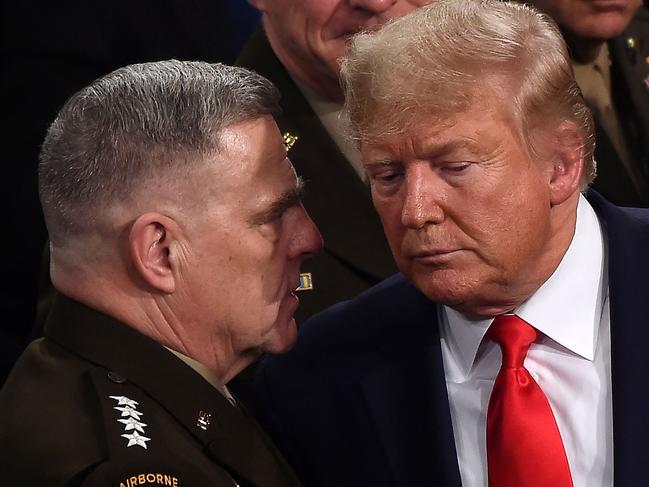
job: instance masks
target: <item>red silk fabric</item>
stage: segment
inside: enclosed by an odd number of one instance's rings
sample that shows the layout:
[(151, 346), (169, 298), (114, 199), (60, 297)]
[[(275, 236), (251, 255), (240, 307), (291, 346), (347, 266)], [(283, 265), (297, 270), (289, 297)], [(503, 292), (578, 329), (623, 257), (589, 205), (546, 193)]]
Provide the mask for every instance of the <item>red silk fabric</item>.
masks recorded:
[(549, 404), (545, 395), (523, 364), (530, 346), (537, 338), (539, 332), (516, 315), (500, 315), (494, 320), (487, 333), (487, 337), (500, 345), (503, 358), (501, 368), (496, 378), (489, 402), (487, 418), (487, 450), (489, 487), (573, 487), (567, 458), (558, 427)]

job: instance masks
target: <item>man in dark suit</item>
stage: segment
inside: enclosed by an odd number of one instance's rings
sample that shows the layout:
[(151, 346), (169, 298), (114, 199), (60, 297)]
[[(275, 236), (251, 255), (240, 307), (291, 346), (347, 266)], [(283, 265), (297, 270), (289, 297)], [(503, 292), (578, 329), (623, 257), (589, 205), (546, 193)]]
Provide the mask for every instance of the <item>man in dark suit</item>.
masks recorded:
[(264, 361), (255, 384), (260, 418), (306, 485), (529, 487), (640, 485), (647, 482), (649, 384), (645, 376), (649, 359), (642, 347), (649, 337), (642, 323), (647, 313), (649, 214), (646, 210), (620, 210), (592, 191), (583, 196), (594, 177), (592, 119), (573, 77), (567, 48), (554, 22), (534, 9), (515, 2), (440, 0), (380, 29), (354, 38), (342, 70), (351, 129), (361, 148), (375, 204), (401, 272), (352, 300), (333, 307), (303, 324), (295, 347), (289, 354)]
[(614, 203), (626, 206), (649, 206), (649, 13), (640, 0), (624, 0), (607, 3), (578, 0), (530, 0), (531, 4), (550, 15), (558, 24), (568, 43), (577, 81), (596, 121), (597, 141), (595, 156), (598, 163), (598, 177), (592, 186)]
[(277, 119), (281, 131), (289, 137), (298, 137), (291, 150), (291, 160), (309, 188), (303, 203), (322, 233), (325, 244), (324, 251), (306, 264), (304, 270), (312, 274), (314, 289), (304, 295), (296, 316), (298, 323), (330, 305), (355, 296), (395, 272), (396, 268), (378, 218), (373, 208), (357, 149), (343, 134), (339, 118), (343, 97), (339, 82), (339, 61), (351, 36), (361, 30), (375, 28), (390, 19), (402, 15), (424, 4), (430, 0), (363, 0), (359, 2), (348, 0), (252, 0), (252, 4), (261, 11), (264, 29), (258, 29), (243, 49), (237, 64), (254, 70), (271, 80), (282, 93), (282, 113)]
[(39, 170), (39, 190), (50, 238), (52, 282), (60, 293), (54, 300), (43, 338), (31, 344), (20, 358), (0, 393), (2, 480), (8, 485), (112, 485), (299, 486), (294, 473), (245, 409), (232, 396), (224, 384), (264, 352), (283, 352), (293, 344), (297, 332), (293, 314), (299, 302), (295, 295), (301, 262), (321, 247), (320, 235), (301, 204), (302, 184), (288, 158), (283, 141), (272, 116), (278, 108), (279, 93), (267, 79), (241, 68), (198, 62), (165, 61), (127, 66), (95, 81), (71, 97), (53, 122), (42, 146)]

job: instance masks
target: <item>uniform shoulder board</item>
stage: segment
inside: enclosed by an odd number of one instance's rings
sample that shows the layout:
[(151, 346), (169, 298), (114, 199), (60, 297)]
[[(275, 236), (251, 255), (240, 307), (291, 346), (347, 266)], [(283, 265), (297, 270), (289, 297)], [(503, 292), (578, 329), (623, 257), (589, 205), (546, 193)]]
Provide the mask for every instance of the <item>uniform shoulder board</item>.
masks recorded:
[(103, 417), (106, 450), (105, 460), (95, 467), (82, 484), (86, 487), (125, 487), (154, 486), (177, 487), (187, 486), (234, 487), (239, 486), (228, 472), (203, 456), (202, 448), (197, 446), (195, 451), (188, 449), (188, 440), (194, 446), (194, 440), (179, 426), (175, 428), (175, 423), (160, 422), (171, 417), (162, 409), (158, 403), (119, 372), (96, 368), (91, 373)]

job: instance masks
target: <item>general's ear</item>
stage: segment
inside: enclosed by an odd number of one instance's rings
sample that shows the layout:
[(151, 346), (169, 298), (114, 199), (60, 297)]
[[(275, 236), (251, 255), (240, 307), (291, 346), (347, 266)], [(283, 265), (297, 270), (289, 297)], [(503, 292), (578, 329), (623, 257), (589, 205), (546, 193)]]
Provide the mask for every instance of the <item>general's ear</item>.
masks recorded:
[(174, 261), (171, 257), (171, 251), (174, 242), (178, 235), (178, 227), (173, 219), (156, 212), (150, 212), (139, 216), (132, 225), (129, 236), (129, 250), (132, 261), (139, 276), (148, 284), (155, 289), (163, 293), (170, 294), (175, 291), (176, 282)]
[(574, 122), (564, 121), (556, 127), (551, 129), (549, 138), (552, 164), (549, 181), (551, 205), (558, 205), (569, 199), (573, 195), (580, 190), (582, 176), (584, 169), (584, 142), (580, 131)]

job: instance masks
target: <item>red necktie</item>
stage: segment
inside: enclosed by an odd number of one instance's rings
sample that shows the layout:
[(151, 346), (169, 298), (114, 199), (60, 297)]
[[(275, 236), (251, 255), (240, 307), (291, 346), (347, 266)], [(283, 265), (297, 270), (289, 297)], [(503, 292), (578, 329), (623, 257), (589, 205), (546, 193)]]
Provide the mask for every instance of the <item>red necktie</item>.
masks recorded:
[(500, 345), (503, 357), (501, 368), (495, 380), (488, 408), (487, 421), (487, 450), (489, 487), (573, 487), (571, 475), (560, 433), (549, 404), (545, 395), (523, 364), (530, 346), (537, 338), (538, 332), (531, 326), (515, 315), (500, 315), (494, 320), (487, 333), (487, 337)]

